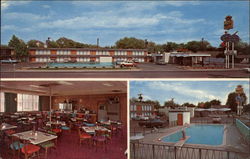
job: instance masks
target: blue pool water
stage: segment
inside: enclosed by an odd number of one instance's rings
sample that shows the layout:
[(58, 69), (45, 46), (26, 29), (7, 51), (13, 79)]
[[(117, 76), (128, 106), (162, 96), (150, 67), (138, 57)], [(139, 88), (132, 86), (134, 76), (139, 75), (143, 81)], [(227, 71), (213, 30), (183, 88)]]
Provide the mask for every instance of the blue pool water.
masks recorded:
[[(214, 145), (212, 146), (220, 145), (223, 143), (224, 127), (224, 125), (191, 125), (191, 126), (185, 129), (186, 135), (191, 137), (184, 143), (193, 144), (197, 144)], [(163, 142), (175, 142), (179, 141), (182, 137), (182, 132), (180, 131), (177, 132), (161, 139)]]
[(107, 62), (104, 62), (100, 63), (92, 63), (94, 64), (90, 63), (50, 63), (46, 66), (53, 68), (55, 67), (62, 68), (74, 68), (72, 67), (81, 68), (85, 67), (88, 68), (92, 68), (97, 67), (95, 68), (108, 67), (112, 67), (114, 66), (113, 63)]

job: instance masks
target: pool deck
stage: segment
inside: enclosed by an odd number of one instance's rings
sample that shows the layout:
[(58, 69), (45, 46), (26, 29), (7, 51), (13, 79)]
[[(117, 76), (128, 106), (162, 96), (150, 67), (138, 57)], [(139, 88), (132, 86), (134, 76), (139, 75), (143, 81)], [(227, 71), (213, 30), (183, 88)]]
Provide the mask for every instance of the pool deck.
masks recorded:
[[(186, 145), (191, 146), (197, 148), (213, 148), (223, 150), (231, 150), (243, 152), (247, 152), (249, 148), (246, 144), (245, 145), (242, 139), (242, 136), (238, 130), (234, 125), (230, 124), (225, 124), (224, 131), (224, 133), (223, 144), (218, 146), (203, 145), (193, 144), (187, 144), (183, 143), (183, 145)], [(165, 143), (161, 141), (161, 138), (165, 136), (167, 136), (176, 132), (177, 131), (178, 131), (185, 127), (183, 126), (174, 126), (176, 127), (164, 128), (160, 129), (158, 132), (154, 132), (149, 134), (146, 134), (143, 140), (141, 140), (141, 142), (146, 143), (162, 145), (168, 145), (173, 146), (177, 143)]]

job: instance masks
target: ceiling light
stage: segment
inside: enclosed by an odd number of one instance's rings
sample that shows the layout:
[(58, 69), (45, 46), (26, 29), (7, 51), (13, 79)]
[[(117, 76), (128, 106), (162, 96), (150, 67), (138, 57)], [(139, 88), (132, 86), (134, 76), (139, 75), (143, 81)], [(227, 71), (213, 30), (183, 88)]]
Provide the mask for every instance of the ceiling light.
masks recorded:
[(113, 85), (109, 83), (103, 83), (103, 85), (108, 87), (112, 87)]

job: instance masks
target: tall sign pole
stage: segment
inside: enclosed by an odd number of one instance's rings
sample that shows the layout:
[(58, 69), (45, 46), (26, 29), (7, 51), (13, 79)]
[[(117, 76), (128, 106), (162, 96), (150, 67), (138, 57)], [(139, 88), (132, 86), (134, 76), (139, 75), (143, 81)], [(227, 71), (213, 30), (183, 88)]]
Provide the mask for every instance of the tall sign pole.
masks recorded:
[(235, 44), (239, 42), (240, 39), (238, 35), (235, 35), (239, 32), (237, 31), (233, 34), (232, 35), (228, 33), (228, 30), (233, 29), (234, 23), (234, 22), (231, 15), (225, 17), (224, 26), (225, 34), (221, 36), (221, 39), (225, 45), (225, 49), (224, 53), (225, 55), (225, 68), (229, 69), (230, 67), (230, 55), (232, 59), (231, 69), (232, 68), (234, 68), (234, 58), (237, 53), (237, 51), (233, 48), (235, 48)]
[(245, 100), (243, 95), (244, 91), (241, 85), (238, 85), (235, 90), (235, 92), (237, 95), (235, 98), (237, 105), (237, 115), (241, 116), (240, 115), (242, 114), (243, 104), (244, 100)]

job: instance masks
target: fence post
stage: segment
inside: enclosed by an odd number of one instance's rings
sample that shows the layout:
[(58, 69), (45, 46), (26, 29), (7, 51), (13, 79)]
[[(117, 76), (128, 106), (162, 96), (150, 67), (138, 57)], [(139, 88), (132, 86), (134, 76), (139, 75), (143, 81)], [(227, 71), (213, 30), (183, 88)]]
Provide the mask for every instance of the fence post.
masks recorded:
[(152, 147), (153, 151), (153, 158), (152, 159), (156, 158), (155, 157), (155, 145), (151, 145), (154, 147)]
[(202, 155), (201, 154), (201, 149), (199, 149), (199, 159), (201, 159)]
[(228, 150), (227, 155), (227, 159), (229, 159), (230, 153)]
[(132, 143), (133, 147), (133, 158), (136, 159), (135, 154), (135, 143), (134, 142)]
[(175, 159), (177, 159), (177, 156), (176, 147), (174, 147)]

